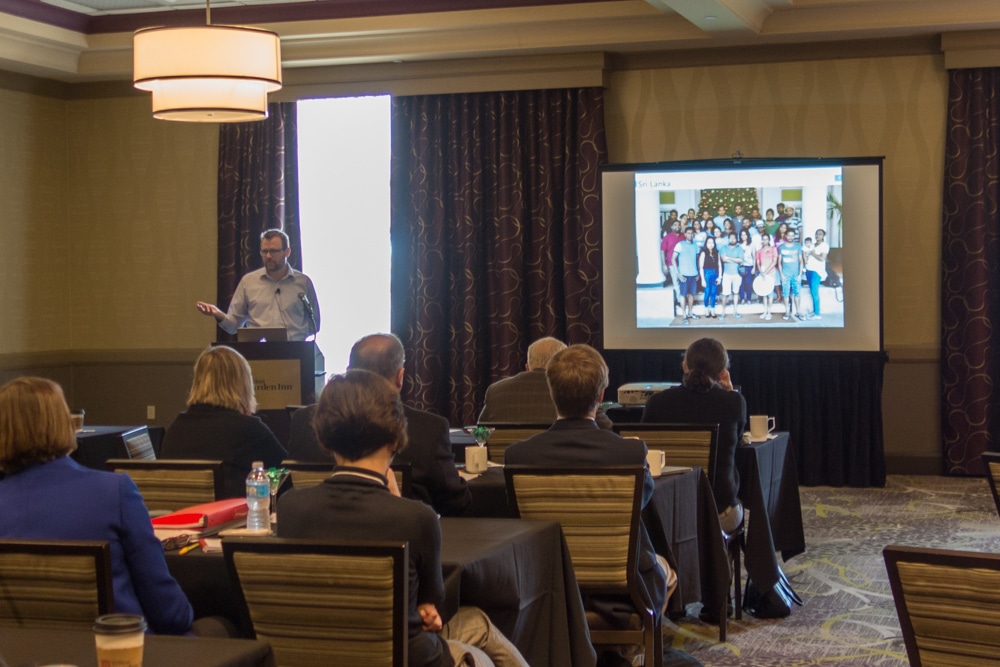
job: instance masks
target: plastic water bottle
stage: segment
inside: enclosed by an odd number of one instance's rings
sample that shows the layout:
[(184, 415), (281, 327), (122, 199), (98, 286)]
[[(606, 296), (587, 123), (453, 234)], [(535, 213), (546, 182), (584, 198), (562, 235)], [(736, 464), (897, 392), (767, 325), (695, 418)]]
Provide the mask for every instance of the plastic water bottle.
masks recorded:
[(262, 461), (255, 461), (251, 471), (246, 480), (246, 499), (248, 510), (246, 526), (248, 530), (270, 530), (270, 481)]

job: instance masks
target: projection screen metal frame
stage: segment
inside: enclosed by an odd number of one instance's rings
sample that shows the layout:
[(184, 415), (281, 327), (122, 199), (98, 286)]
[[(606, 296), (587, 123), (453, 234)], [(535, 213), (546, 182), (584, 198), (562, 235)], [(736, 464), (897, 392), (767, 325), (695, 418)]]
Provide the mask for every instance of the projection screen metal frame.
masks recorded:
[[(604, 349), (684, 349), (698, 336), (712, 336), (734, 350), (856, 351), (883, 351), (883, 321), (881, 253), (882, 239), (882, 169), (884, 156), (847, 158), (707, 160), (608, 165), (602, 168)], [(843, 196), (844, 328), (819, 328), (791, 326), (766, 326), (739, 328), (697, 326), (702, 320), (683, 327), (638, 328), (636, 311), (637, 273), (634, 176), (638, 172), (661, 172), (771, 169), (834, 166), (843, 166)]]

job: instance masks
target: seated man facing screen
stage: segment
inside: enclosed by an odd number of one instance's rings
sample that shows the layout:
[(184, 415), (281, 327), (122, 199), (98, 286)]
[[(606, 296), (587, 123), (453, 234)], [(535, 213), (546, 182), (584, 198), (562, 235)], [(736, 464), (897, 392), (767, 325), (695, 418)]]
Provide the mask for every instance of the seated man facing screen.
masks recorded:
[(437, 515), (428, 505), (395, 496), (388, 487), (389, 470), (394, 456), (407, 446), (406, 421), (398, 392), (389, 381), (367, 370), (350, 370), (329, 380), (315, 409), (314, 424), (320, 443), (332, 452), (338, 466), (333, 475), (315, 487), (289, 490), (279, 501), (278, 537), (318, 539), (377, 540), (405, 541), (409, 543), (409, 664), (416, 667), (449, 667), (454, 664), (513, 666), (528, 665), (520, 654), (479, 608), (463, 607), (444, 625), (436, 607), (443, 602), (444, 594), (440, 556), (441, 533)]
[[(404, 405), (408, 447), (396, 457), (395, 462), (410, 464), (413, 496), (432, 506), (441, 516), (454, 516), (462, 514), (472, 499), (465, 481), (458, 475), (452, 451), (447, 418)], [(349, 359), (349, 370), (369, 370), (388, 380), (400, 392), (404, 376), (404, 349), (400, 340), (392, 334), (371, 334), (360, 339), (352, 347)], [(297, 461), (331, 462), (331, 454), (320, 445), (312, 426), (315, 405), (300, 408), (293, 414), (288, 447), (289, 457)]]
[[(546, 369), (553, 356), (567, 347), (565, 343), (553, 337), (543, 337), (528, 346), (526, 370), (514, 376), (496, 381), (487, 388), (483, 408), (477, 420), (481, 423), (501, 423), (550, 424), (557, 419), (556, 409), (550, 394), (546, 377)], [(603, 412), (599, 411), (595, 420), (601, 428), (612, 429), (612, 423)]]
[(483, 408), (479, 416), (479, 422), (544, 423), (552, 423), (556, 418), (556, 411), (549, 394), (545, 373), (548, 363), (555, 354), (566, 348), (564, 343), (552, 337), (544, 337), (530, 344), (528, 348), (526, 370), (513, 376), (499, 380), (488, 387), (485, 396)]
[[(559, 417), (549, 430), (508, 447), (505, 452), (505, 463), (562, 467), (614, 465), (641, 465), (645, 467), (642, 506), (646, 506), (652, 497), (655, 486), (646, 462), (647, 447), (643, 441), (634, 438), (624, 439), (610, 431), (600, 429), (595, 421), (598, 406), (608, 385), (608, 367), (599, 353), (591, 346), (579, 344), (571, 346), (555, 355), (546, 369), (547, 382)], [(639, 577), (643, 583), (646, 604), (662, 613), (677, 582), (677, 577), (662, 557), (654, 553), (653, 547), (645, 527), (640, 525), (638, 568)]]

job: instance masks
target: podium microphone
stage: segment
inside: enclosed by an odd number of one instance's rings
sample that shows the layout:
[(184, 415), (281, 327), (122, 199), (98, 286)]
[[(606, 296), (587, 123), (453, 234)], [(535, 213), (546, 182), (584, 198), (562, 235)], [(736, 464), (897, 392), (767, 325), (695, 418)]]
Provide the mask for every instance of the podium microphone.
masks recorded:
[(303, 303), (305, 308), (310, 315), (314, 314), (313, 313), (313, 309), (308, 297), (304, 292), (298, 293), (298, 297)]
[(299, 299), (303, 303), (305, 310), (309, 317), (313, 327), (313, 333), (317, 333), (318, 329), (315, 314), (313, 307), (305, 292), (301, 292), (297, 294)]

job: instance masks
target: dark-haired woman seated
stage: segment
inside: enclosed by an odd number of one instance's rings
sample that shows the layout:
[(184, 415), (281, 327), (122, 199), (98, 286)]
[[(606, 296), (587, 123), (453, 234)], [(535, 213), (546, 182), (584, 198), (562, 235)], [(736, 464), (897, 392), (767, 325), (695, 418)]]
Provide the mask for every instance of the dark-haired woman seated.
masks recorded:
[(728, 368), (729, 361), (726, 349), (718, 340), (703, 338), (692, 343), (687, 349), (682, 365), (684, 376), (682, 385), (659, 392), (650, 397), (643, 412), (642, 423), (676, 423), (719, 424), (719, 429), (715, 476), (712, 485), (722, 529), (729, 534), (739, 527), (743, 519), (743, 508), (738, 498), (739, 478), (735, 465), (735, 453), (746, 424), (746, 404), (742, 395), (734, 391)]
[(101, 540), (110, 544), (115, 612), (143, 615), (153, 633), (182, 634), (188, 632), (192, 624), (192, 608), (178, 584), (168, 572), (161, 544), (154, 534), (147, 510), (135, 485), (127, 475), (94, 470), (80, 466), (68, 456), (77, 446), (70, 413), (59, 385), (49, 380), (35, 377), (20, 377), (0, 387), (0, 467), (7, 476), (0, 483), (0, 537), (49, 540)]

